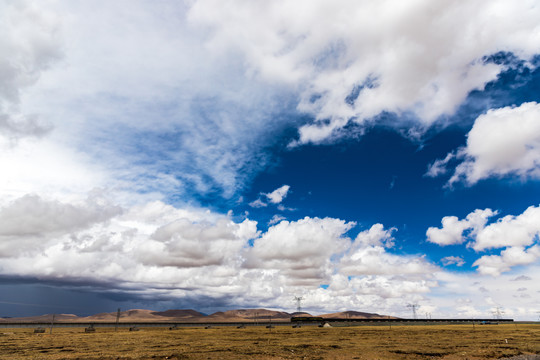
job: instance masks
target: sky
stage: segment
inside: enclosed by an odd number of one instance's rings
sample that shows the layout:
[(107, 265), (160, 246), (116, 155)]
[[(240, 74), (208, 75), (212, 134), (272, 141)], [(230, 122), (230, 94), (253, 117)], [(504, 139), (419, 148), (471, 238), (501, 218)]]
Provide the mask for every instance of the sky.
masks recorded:
[(126, 309), (195, 309), (204, 313), (241, 308), (265, 308), (295, 312), (295, 296), (303, 297), (302, 308), (314, 314), (351, 310), (412, 318), (411, 305), (416, 303), (418, 318), (492, 318), (497, 314), (518, 320), (537, 320), (540, 315), (540, 5), (536, 0), (408, 1), (306, 0), (290, 1), (196, 0), (176, 1), (0, 0), (0, 316), (11, 317), (56, 313), (91, 314)]

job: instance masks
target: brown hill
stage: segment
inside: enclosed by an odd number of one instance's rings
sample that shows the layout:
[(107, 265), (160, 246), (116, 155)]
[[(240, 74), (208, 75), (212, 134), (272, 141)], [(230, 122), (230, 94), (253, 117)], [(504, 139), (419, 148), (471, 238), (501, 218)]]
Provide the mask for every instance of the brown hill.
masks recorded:
[(264, 309), (240, 309), (238, 310), (231, 310), (223, 312), (217, 312), (210, 315), (205, 318), (204, 321), (221, 322), (257, 321), (289, 321), (292, 315), (286, 312), (276, 311)]
[[(205, 318), (205, 315), (194, 310), (169, 310), (161, 312), (157, 312), (152, 310), (136, 309), (132, 309), (120, 313), (120, 322), (160, 322), (183, 321), (198, 321)], [(112, 312), (110, 313), (102, 313), (79, 319), (85, 321), (112, 322), (116, 321), (117, 312)]]
[(306, 312), (295, 312), (291, 314), (290, 313), (291, 317), (310, 317), (314, 316)]
[(187, 320), (188, 319), (204, 318), (207, 316), (204, 314), (191, 309), (187, 309), (189, 310), (168, 310), (160, 312), (152, 312), (152, 315), (168, 318)]
[(344, 311), (346, 312), (341, 312), (319, 315), (324, 318), (347, 319), (386, 319), (391, 318), (395, 319), (395, 317), (388, 316), (384, 315), (380, 315), (375, 313), (369, 313), (353, 311)]
[[(194, 310), (169, 310), (158, 312), (152, 310), (138, 309), (131, 309), (120, 313), (120, 322), (192, 322), (196, 323), (209, 322), (265, 322), (269, 321), (278, 322), (288, 322), (292, 316), (313, 316), (305, 312), (299, 313), (292, 313), (263, 309), (242, 309), (217, 312), (207, 316)], [(84, 317), (80, 317), (70, 314), (59, 314), (55, 315), (55, 322), (116, 322), (117, 311), (108, 313), (101, 313)], [(396, 318), (388, 316), (371, 313), (352, 311), (341, 312), (319, 315), (315, 315), (325, 318), (352, 319), (373, 319)], [(11, 318), (0, 318), (0, 323), (5, 322), (34, 322), (47, 323), (52, 321), (52, 313), (39, 316)]]
[[(142, 321), (155, 321), (156, 316), (152, 315), (153, 311), (152, 310), (136, 309), (133, 309), (121, 312), (120, 313), (120, 321), (131, 321), (135, 322)], [(112, 322), (116, 321), (117, 313), (115, 312), (108, 313), (102, 313), (86, 317), (80, 320), (87, 321), (95, 321)]]

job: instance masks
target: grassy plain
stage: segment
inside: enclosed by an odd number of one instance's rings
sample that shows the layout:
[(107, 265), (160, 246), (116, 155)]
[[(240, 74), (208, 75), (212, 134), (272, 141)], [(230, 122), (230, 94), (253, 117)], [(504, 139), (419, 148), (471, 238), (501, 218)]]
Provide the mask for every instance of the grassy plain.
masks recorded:
[(509, 325), (476, 325), (474, 329), (472, 325), (418, 326), (368, 326), (321, 328), (308, 326), (297, 329), (286, 326), (279, 326), (270, 330), (263, 327), (248, 327), (242, 330), (231, 327), (218, 327), (210, 329), (196, 328), (184, 328), (172, 331), (165, 328), (143, 328), (136, 332), (130, 332), (124, 327), (115, 332), (112, 328), (97, 328), (96, 333), (84, 333), (84, 328), (55, 328), (52, 334), (34, 334), (32, 329), (0, 329), (0, 359), (51, 359), (104, 359), (124, 360), (147, 359), (351, 359), (468, 359), (472, 360), (505, 358), (523, 354), (540, 354), (540, 324), (513, 324)]

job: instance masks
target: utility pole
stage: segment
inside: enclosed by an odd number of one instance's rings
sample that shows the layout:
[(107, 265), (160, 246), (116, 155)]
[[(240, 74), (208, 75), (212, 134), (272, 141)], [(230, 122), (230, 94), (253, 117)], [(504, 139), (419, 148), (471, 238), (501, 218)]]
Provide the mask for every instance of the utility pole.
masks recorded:
[(52, 331), (54, 323), (55, 318), (55, 314), (53, 314), (50, 327), (50, 334), (52, 334)]
[(121, 310), (122, 309), (118, 308), (116, 317), (115, 328), (115, 332), (117, 331), (119, 322), (120, 314)]

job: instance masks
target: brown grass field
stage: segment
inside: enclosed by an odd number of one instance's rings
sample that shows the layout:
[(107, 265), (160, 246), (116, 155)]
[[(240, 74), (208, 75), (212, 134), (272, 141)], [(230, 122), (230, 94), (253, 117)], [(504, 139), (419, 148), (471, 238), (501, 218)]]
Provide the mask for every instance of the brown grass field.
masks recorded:
[[(84, 328), (54, 328), (52, 334), (34, 334), (31, 328), (0, 329), (0, 359), (111, 359), (120, 360), (145, 359), (382, 359), (496, 359), (528, 354), (540, 354), (540, 324), (507, 324), (501, 325), (473, 325), (387, 326), (368, 326), (321, 328), (310, 326), (294, 329), (289, 326), (276, 326), (273, 330), (262, 327), (250, 327), (239, 329), (233, 327), (199, 328), (187, 328), (171, 331), (166, 328), (143, 328), (136, 332), (129, 332), (127, 328), (97, 328), (96, 333), (84, 333)], [(520, 358), (534, 358), (525, 356)]]

